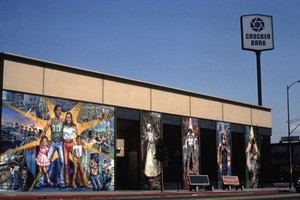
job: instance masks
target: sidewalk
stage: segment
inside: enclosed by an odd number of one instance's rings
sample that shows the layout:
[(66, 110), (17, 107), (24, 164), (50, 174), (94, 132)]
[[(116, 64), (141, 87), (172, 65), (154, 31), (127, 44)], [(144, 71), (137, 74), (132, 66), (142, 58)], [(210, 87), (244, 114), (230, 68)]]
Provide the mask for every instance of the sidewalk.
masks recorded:
[(284, 192), (296, 192), (287, 188), (260, 188), (258, 189), (230, 190), (219, 190), (209, 191), (201, 190), (197, 191), (179, 190), (166, 190), (162, 193), (160, 190), (150, 191), (110, 191), (88, 192), (63, 192), (59, 191), (55, 192), (26, 192), (8, 191), (0, 190), (0, 199), (5, 199), (9, 200), (14, 199), (22, 200), (29, 199), (90, 199), (94, 198), (101, 199), (135, 199), (133, 198), (142, 199), (147, 199), (165, 197), (171, 198), (174, 197), (180, 198), (181, 197), (192, 197), (201, 195), (201, 196), (224, 195), (241, 195), (254, 193), (257, 194), (266, 194)]

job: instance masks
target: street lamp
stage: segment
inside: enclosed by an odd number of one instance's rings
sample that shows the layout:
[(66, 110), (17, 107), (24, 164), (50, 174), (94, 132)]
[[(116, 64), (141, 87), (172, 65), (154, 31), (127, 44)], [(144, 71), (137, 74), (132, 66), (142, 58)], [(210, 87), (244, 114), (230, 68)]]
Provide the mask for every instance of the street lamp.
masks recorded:
[(292, 159), (291, 142), (291, 133), (296, 129), (293, 129), (293, 131), (290, 131), (290, 120), (289, 103), (289, 90), (295, 83), (299, 83), (300, 81), (300, 80), (298, 80), (287, 86), (287, 108), (288, 122), (287, 120), (288, 124), (288, 137), (289, 153), (289, 165), (290, 179), (290, 183), (289, 185), (291, 190), (292, 186), (293, 178)]

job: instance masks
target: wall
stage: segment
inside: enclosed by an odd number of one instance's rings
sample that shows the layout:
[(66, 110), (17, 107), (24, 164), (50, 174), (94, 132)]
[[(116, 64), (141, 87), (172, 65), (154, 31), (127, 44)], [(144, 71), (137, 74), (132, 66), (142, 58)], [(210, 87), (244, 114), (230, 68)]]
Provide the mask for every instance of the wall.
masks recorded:
[(76, 68), (12, 55), (8, 54), (1, 54), (4, 58), (3, 71), (3, 89), (6, 90), (18, 91), (47, 96), (57, 97), (104, 104), (108, 105), (124, 107), (177, 115), (189, 116), (193, 117), (240, 124), (258, 126), (268, 128), (272, 128), (271, 119), (271, 110), (267, 108), (257, 106), (204, 95), (194, 93), (156, 85), (88, 71)]

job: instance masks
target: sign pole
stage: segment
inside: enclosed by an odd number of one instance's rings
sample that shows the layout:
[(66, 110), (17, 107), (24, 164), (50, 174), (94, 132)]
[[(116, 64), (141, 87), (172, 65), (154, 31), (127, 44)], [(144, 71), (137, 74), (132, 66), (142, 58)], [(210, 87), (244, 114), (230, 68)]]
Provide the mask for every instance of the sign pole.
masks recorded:
[(262, 94), (261, 79), (261, 63), (260, 59), (261, 51), (255, 51), (256, 55), (257, 69), (257, 87), (258, 91), (257, 89), (258, 93), (258, 105), (262, 106)]
[(245, 15), (241, 16), (241, 28), (242, 50), (248, 50), (256, 52), (257, 74), (258, 105), (262, 107), (262, 98), (261, 75), (261, 65), (260, 56), (262, 51), (273, 50), (274, 48), (273, 26), (272, 23), (272, 16), (256, 14), (251, 15)]

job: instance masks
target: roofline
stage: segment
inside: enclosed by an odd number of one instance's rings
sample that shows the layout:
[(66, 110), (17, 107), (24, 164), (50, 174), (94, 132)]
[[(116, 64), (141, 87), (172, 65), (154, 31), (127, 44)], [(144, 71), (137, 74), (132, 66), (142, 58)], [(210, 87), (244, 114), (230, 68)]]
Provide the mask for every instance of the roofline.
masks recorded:
[(271, 108), (261, 106), (232, 100), (198, 93), (186, 90), (179, 89), (152, 83), (137, 80), (109, 74), (97, 72), (98, 71), (89, 70), (67, 65), (42, 60), (18, 55), (5, 52), (0, 52), (0, 60), (8, 60), (40, 66), (47, 68), (74, 73), (78, 73), (82, 75), (85, 75), (97, 78), (102, 78), (108, 80), (116, 80), (125, 83), (133, 84), (141, 86), (148, 87), (154, 89), (160, 89), (166, 91), (172, 92), (193, 97), (200, 97), (206, 99), (223, 102), (224, 103), (228, 103), (235, 104), (241, 106), (253, 108), (266, 111), (271, 111)]

